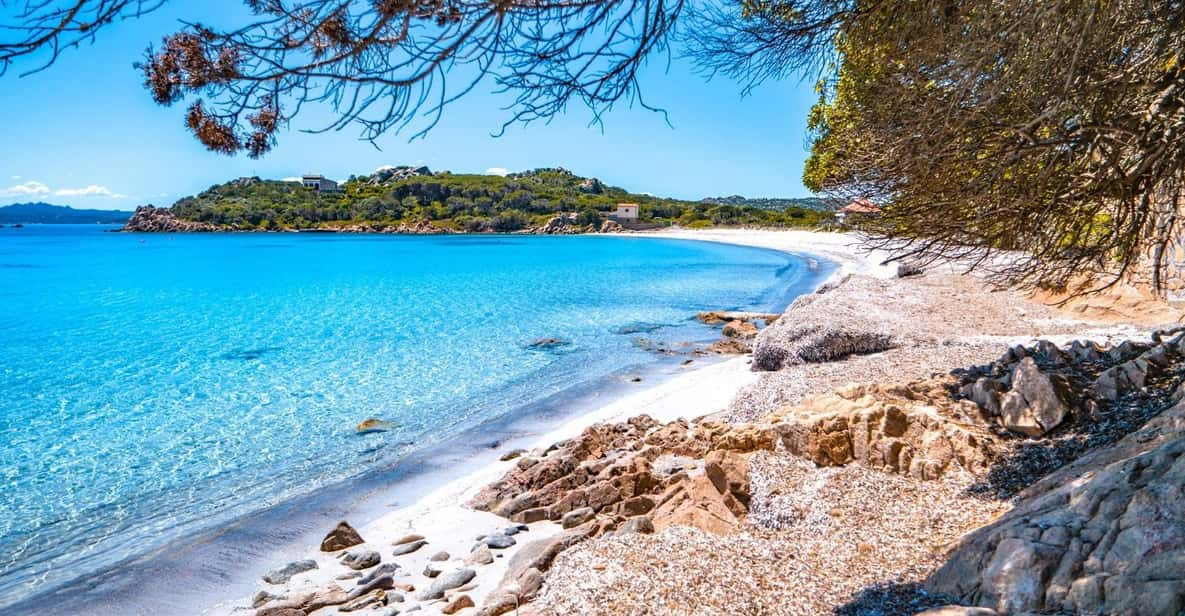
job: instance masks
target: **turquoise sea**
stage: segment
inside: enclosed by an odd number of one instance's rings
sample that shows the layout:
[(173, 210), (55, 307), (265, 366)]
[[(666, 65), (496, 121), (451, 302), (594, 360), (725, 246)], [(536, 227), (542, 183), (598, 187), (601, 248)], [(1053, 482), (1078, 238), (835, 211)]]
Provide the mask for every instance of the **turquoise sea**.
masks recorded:
[[(413, 237), (316, 234), (121, 234), (102, 226), (33, 225), (0, 229), (0, 579), (0, 609), (241, 517), (383, 468), (442, 439), (576, 389), (642, 371), (660, 358), (637, 344), (639, 336), (671, 346), (713, 340), (719, 333), (693, 320), (697, 311), (720, 308), (778, 310), (830, 273), (830, 265), (778, 252), (710, 243), (649, 238), (490, 236)], [(368, 416), (396, 422), (392, 431), (358, 436), (353, 427)], [(562, 346), (532, 349), (532, 341), (559, 338)]]

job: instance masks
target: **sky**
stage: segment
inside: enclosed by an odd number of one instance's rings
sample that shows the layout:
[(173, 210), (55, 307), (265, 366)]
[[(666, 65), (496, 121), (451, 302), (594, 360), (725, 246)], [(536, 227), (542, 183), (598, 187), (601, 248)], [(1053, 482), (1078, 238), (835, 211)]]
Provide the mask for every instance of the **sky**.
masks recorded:
[(592, 115), (584, 106), (573, 106), (550, 122), (510, 127), (503, 136), (492, 136), (509, 117), (491, 83), (483, 84), (451, 108), (426, 138), (410, 141), (410, 133), (385, 135), (376, 146), (359, 138), (360, 131), (351, 126), (339, 132), (308, 134), (300, 129), (318, 128), (332, 110), (324, 107), (298, 117), (278, 137), (278, 146), (259, 161), (243, 155), (231, 157), (206, 151), (184, 128), (184, 103), (164, 108), (153, 103), (133, 65), (164, 34), (178, 30), (180, 18), (211, 20), (211, 6), (236, 11), (235, 0), (171, 0), (163, 9), (140, 19), (120, 22), (101, 32), (95, 42), (68, 51), (49, 69), (21, 78), (14, 69), (0, 79), (0, 205), (31, 201), (100, 209), (131, 209), (142, 204), (166, 205), (229, 179), (245, 176), (279, 179), (314, 172), (341, 179), (389, 165), (413, 164), (461, 173), (496, 173), (558, 166), (632, 191), (685, 199), (738, 194), (750, 197), (798, 197), (811, 195), (800, 180), (807, 151), (805, 119), (815, 97), (812, 84), (795, 79), (765, 84), (743, 97), (740, 84), (721, 78), (707, 81), (682, 60), (651, 62), (642, 77), (645, 100), (666, 110), (668, 118), (641, 108), (620, 106), (605, 116), (603, 126), (588, 126)]

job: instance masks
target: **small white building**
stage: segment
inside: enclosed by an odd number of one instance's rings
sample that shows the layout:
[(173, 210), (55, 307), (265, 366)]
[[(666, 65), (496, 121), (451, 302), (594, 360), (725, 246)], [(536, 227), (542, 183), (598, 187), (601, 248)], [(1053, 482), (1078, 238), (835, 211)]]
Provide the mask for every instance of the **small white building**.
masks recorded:
[(326, 178), (321, 175), (304, 175), (301, 180), (304, 187), (313, 189), (319, 192), (339, 192), (342, 190), (336, 181)]
[(635, 203), (618, 203), (616, 209), (609, 217), (620, 222), (637, 222), (639, 215), (639, 205)]

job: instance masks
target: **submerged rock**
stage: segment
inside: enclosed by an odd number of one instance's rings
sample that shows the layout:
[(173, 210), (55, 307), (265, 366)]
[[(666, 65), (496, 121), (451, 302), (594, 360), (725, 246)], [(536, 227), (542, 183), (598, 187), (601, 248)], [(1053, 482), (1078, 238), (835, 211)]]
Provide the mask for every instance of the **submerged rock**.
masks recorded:
[(396, 427), (397, 423), (376, 418), (368, 418), (359, 423), (355, 428), (356, 434), (365, 434), (388, 431)]

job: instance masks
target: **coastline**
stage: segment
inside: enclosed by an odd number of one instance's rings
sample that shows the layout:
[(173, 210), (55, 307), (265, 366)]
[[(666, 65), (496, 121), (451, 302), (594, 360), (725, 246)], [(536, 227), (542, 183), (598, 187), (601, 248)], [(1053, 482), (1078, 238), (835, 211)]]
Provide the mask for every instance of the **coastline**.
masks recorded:
[[(498, 460), (500, 454), (517, 450), (539, 450), (580, 434), (588, 425), (618, 422), (643, 414), (662, 422), (693, 419), (724, 413), (737, 394), (761, 377), (750, 369), (751, 356), (743, 355), (683, 371), (669, 379), (604, 404), (572, 413), (551, 428), (503, 440), (497, 449), (444, 465), (452, 469), (461, 466), (474, 469), (441, 485), (422, 491), (415, 500), (355, 527), (368, 545), (383, 552), (396, 539), (413, 533), (431, 538), (428, 548), (401, 558), (400, 564), (411, 573), (429, 565), (429, 554), (443, 550), (451, 555), (468, 555), (474, 538), (507, 525), (507, 520), (492, 513), (474, 510), (464, 506), (476, 493), (514, 467), (518, 460)], [(715, 242), (766, 249), (832, 262), (835, 268), (828, 277), (818, 280), (820, 286), (852, 272), (885, 278), (893, 276), (896, 269), (880, 264), (875, 255), (859, 252), (851, 235), (818, 232), (731, 230), (709, 231), (672, 231), (614, 234), (633, 239), (657, 238)], [(267, 569), (281, 567), (285, 562), (308, 559), (318, 562), (318, 568), (296, 575), (286, 587), (291, 593), (309, 592), (334, 583), (339, 566), (332, 555), (318, 551), (311, 540), (304, 552), (279, 554), (250, 578), (256, 588), (268, 586), (257, 580)], [(511, 547), (482, 569), (482, 574), (467, 590), (479, 605), (484, 597), (497, 589), (515, 550)], [(204, 616), (251, 613), (251, 598), (246, 594), (225, 597), (199, 612)], [(529, 524), (529, 540), (542, 539), (562, 532), (559, 523), (544, 521)], [(320, 530), (325, 533), (336, 521), (327, 519)]]
[[(356, 478), (233, 522), (210, 532), (200, 532), (100, 572), (95, 578), (101, 588), (81, 590), (68, 586), (37, 594), (10, 607), (17, 613), (76, 613), (83, 604), (89, 613), (113, 613), (151, 613), (158, 608), (173, 613), (232, 614), (251, 602), (243, 598), (260, 585), (259, 576), (267, 570), (298, 557), (343, 515), (355, 520), (375, 519), (359, 529), (377, 528), (379, 536), (389, 532), (385, 529), (432, 520), (445, 526), (497, 524), (497, 516), (469, 511), (460, 506), (472, 493), (502, 473), (508, 463), (497, 463), (498, 454), (520, 447), (543, 446), (576, 433), (591, 423), (620, 420), (646, 411), (663, 420), (701, 415), (723, 410), (737, 390), (757, 378), (748, 368), (746, 356), (697, 362), (695, 366), (677, 366), (675, 361), (655, 361), (641, 386), (620, 379), (619, 387), (604, 383), (588, 386), (577, 401), (569, 398), (545, 403), (544, 408), (478, 426), (414, 454), (393, 469), (376, 472), (374, 477)], [(153, 587), (153, 579), (179, 580), (186, 588), (182, 591)], [(787, 249), (771, 246), (754, 246), (802, 255), (810, 253), (796, 244)], [(443, 479), (455, 477), (457, 469), (480, 469), (440, 486)], [(500, 442), (497, 450), (487, 447), (488, 436)], [(662, 234), (624, 234), (629, 237), (666, 237)], [(249, 559), (249, 563), (217, 562), (229, 559)], [(209, 606), (203, 599), (214, 597), (222, 599)], [(700, 240), (693, 235), (671, 239)], [(840, 262), (830, 276), (844, 269)], [(461, 442), (476, 437), (483, 443)]]

